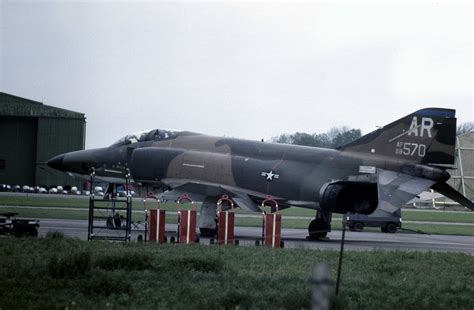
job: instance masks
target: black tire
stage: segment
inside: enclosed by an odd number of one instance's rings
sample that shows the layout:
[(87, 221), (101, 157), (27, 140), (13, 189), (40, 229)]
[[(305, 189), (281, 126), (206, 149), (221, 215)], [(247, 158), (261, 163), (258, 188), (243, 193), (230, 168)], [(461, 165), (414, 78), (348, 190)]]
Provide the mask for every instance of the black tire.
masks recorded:
[(142, 243), (143, 241), (143, 237), (140, 233), (140, 235), (138, 235), (137, 240), (138, 243)]
[(112, 228), (116, 227), (114, 225), (113, 217), (109, 216), (106, 220), (106, 227), (108, 228)]
[(234, 242), (235, 246), (239, 246), (239, 240), (235, 240)]
[(255, 241), (255, 246), (260, 246), (260, 241), (258, 240)]
[(353, 231), (355, 231), (359, 232), (363, 231), (364, 227), (363, 223), (359, 222), (357, 222), (353, 224)]
[(397, 227), (395, 224), (391, 223), (390, 223), (386, 225), (386, 229), (388, 233), (396, 233), (398, 228)]
[(203, 237), (215, 237), (217, 232), (217, 229), (201, 228), (199, 228), (200, 232), (200, 235)]
[(17, 237), (21, 237), (25, 234), (24, 233), (22, 230), (18, 229), (14, 229), (13, 232), (13, 236)]
[(284, 248), (284, 242), (282, 239), (280, 242), (280, 248)]
[(309, 238), (315, 240), (320, 239), (326, 237), (328, 232), (331, 230), (331, 224), (327, 222), (320, 218), (318, 218), (311, 221), (308, 228)]
[(28, 237), (33, 235), (32, 229), (28, 227), (22, 226), (18, 226), (13, 229), (13, 235), (16, 237)]
[(387, 233), (388, 232), (385, 226), (383, 227), (381, 227), (381, 231), (385, 233)]
[(175, 242), (175, 238), (173, 235), (170, 239), (170, 243), (174, 244)]

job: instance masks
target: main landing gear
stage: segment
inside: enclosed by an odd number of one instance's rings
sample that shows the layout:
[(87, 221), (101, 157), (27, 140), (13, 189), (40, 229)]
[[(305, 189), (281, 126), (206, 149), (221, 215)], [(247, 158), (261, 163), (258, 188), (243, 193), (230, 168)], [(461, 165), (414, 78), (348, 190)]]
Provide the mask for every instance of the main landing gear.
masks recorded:
[(310, 240), (320, 240), (326, 237), (327, 233), (331, 231), (331, 224), (332, 212), (317, 211), (316, 216), (316, 218), (310, 222), (308, 229), (309, 237)]
[(204, 237), (212, 237), (216, 236), (217, 232), (216, 211), (216, 204), (219, 198), (213, 197), (207, 197), (203, 202), (201, 207), (201, 211), (199, 219), (199, 225), (200, 235)]

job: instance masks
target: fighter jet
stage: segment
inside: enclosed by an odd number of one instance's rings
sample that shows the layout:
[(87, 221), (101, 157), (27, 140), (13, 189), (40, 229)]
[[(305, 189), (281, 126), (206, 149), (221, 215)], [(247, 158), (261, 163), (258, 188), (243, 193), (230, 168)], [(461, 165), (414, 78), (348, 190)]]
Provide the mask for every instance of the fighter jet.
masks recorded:
[(213, 235), (216, 230), (215, 217), (217, 200), (224, 194), (229, 196), (237, 206), (261, 213), (259, 206), (269, 195), (277, 202), (280, 208), (297, 207), (315, 209), (315, 219), (310, 222), (308, 229), (311, 238), (322, 238), (329, 232), (332, 213), (354, 212), (368, 215), (378, 208), (392, 213), (420, 193), (430, 188), (473, 210), (474, 204), (446, 183), (450, 176), (446, 169), (453, 167), (455, 158), (455, 139), (456, 125), (455, 110), (438, 108), (428, 108), (417, 111), (374, 131), (338, 149), (330, 149), (253, 141), (209, 136), (192, 132), (155, 129), (125, 136), (108, 147), (74, 152), (59, 155), (49, 160), (48, 166), (86, 179), (94, 168), (97, 179), (115, 184), (123, 184), (129, 170), (133, 184), (160, 191), (161, 199), (170, 199), (186, 192), (193, 200), (202, 202), (199, 224), (201, 235)]

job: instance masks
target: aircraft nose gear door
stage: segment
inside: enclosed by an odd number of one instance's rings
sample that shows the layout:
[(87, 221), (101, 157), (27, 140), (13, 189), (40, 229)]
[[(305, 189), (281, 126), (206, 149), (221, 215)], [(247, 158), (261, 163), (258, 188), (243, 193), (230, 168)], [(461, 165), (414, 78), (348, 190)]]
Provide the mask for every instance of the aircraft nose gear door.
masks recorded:
[[(262, 218), (263, 223), (262, 228), (262, 234), (264, 245), (269, 246), (274, 248), (278, 248), (283, 247), (283, 243), (281, 239), (281, 222), (282, 218), (278, 208), (278, 204), (271, 196), (267, 196), (265, 200), (262, 201), (261, 205), (263, 220)], [(266, 206), (270, 207), (270, 213), (265, 213), (265, 208)], [(275, 209), (275, 212), (271, 214), (272, 210), (272, 205)]]
[[(223, 195), (217, 202), (217, 214), (218, 222), (217, 239), (217, 243), (221, 245), (222, 244), (226, 245), (227, 244), (234, 244), (234, 220), (235, 216), (234, 209), (234, 203), (227, 195)], [(223, 206), (224, 202), (230, 206), (230, 210), (223, 211)]]

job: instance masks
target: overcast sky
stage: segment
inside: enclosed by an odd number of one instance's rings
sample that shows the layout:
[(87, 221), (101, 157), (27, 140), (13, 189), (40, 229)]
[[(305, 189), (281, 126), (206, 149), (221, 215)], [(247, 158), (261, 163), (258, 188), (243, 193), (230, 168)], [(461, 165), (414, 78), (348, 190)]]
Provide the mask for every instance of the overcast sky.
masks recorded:
[(425, 106), (455, 108), (459, 122), (474, 121), (472, 87), (472, 4), (426, 3), (383, 4), (263, 3), (146, 3), (110, 2), (99, 4), (88, 2), (24, 2), (0, 0), (0, 89), (5, 92), (39, 101), (51, 105), (85, 113), (87, 118), (86, 149), (108, 145), (127, 133), (154, 128), (182, 129), (213, 135), (258, 139), (293, 132), (323, 132), (334, 126), (345, 125), (360, 129), (366, 133)]

